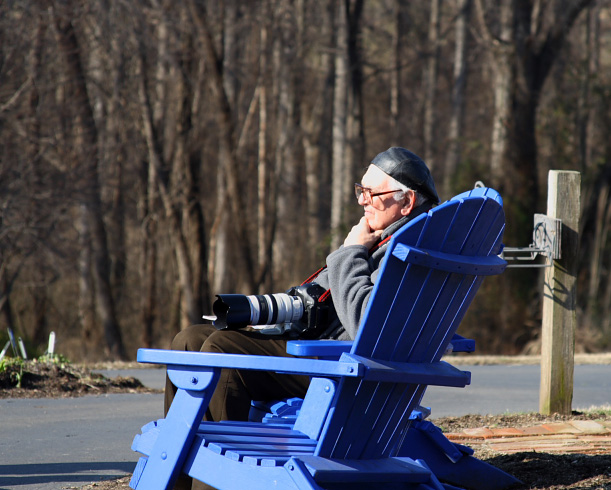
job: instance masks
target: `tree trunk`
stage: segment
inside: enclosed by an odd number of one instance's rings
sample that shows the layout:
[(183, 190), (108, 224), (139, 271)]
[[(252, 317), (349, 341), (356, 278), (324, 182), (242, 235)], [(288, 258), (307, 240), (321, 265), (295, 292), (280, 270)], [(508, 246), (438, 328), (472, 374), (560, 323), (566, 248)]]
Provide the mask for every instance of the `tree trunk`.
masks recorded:
[(344, 219), (348, 224), (353, 223), (361, 211), (355, 204), (353, 189), (354, 182), (360, 181), (362, 174), (361, 165), (365, 150), (365, 138), (363, 128), (363, 79), (360, 40), (361, 21), (363, 9), (363, 0), (346, 1), (347, 9), (348, 31), (348, 65), (350, 72), (347, 103), (347, 146), (345, 158), (346, 162), (343, 209), (345, 210)]
[(332, 235), (331, 248), (336, 250), (343, 241), (345, 233), (342, 227), (344, 223), (345, 184), (348, 176), (346, 169), (347, 123), (347, 97), (349, 86), (348, 48), (348, 23), (345, 3), (350, 0), (338, 0), (336, 6), (336, 43), (333, 111), (332, 144), (332, 186), (331, 209), (331, 229)]
[[(210, 235), (210, 247), (209, 274), (213, 292), (228, 292), (235, 289), (237, 280), (232, 264), (236, 262), (236, 248), (231, 246), (233, 238), (233, 231), (231, 227), (231, 212), (227, 207), (230, 198), (227, 189), (227, 166), (220, 164), (217, 170), (216, 186), (217, 190), (216, 207), (217, 211)], [(227, 107), (236, 107), (237, 87), (238, 82), (233, 69), (233, 65), (236, 61), (237, 41), (236, 25), (237, 13), (237, 2), (229, 1), (224, 4), (222, 51), (224, 55), (222, 60), (215, 60), (216, 63), (222, 61), (222, 70), (223, 76), (220, 83), (226, 97)], [(225, 162), (230, 161), (232, 149), (225, 138), (219, 138), (219, 162)], [(204, 62), (204, 70), (210, 70), (208, 64)]]
[(584, 65), (585, 71), (581, 76), (581, 87), (578, 105), (579, 152), (582, 169), (588, 169), (592, 164), (592, 142), (595, 131), (594, 119), (595, 115), (595, 108), (592, 103), (592, 80), (595, 79), (600, 67), (600, 15), (601, 5), (596, 5), (588, 9), (588, 13), (587, 20), (584, 27), (585, 33), (584, 37), (585, 55)]
[(158, 219), (156, 211), (157, 184), (155, 178), (155, 171), (151, 168), (152, 164), (149, 160), (142, 172), (140, 199), (139, 206), (139, 220), (142, 224), (140, 231), (141, 250), (139, 267), (142, 286), (141, 305), (141, 335), (143, 347), (152, 347), (154, 326), (156, 317), (157, 263), (157, 223)]
[(393, 7), (394, 7), (393, 18), (395, 27), (392, 31), (392, 49), (390, 77), (390, 124), (391, 146), (403, 146), (403, 130), (400, 124), (401, 108), (401, 88), (403, 85), (402, 76), (404, 60), (403, 51), (406, 28), (409, 25), (407, 15), (406, 6), (406, 0), (395, 0)]
[(442, 201), (451, 197), (457, 190), (454, 184), (457, 169), (461, 159), (461, 143), (463, 132), (464, 106), (468, 67), (467, 48), (468, 44), (467, 40), (472, 0), (457, 0), (457, 13), (455, 29), (455, 44), (452, 93), (448, 135), (448, 146), (443, 175), (442, 188), (443, 192)]
[[(322, 50), (315, 69), (322, 74), (320, 78), (321, 82), (314, 90), (318, 95), (314, 103), (308, 104), (307, 98), (303, 97), (301, 102), (302, 126), (306, 180), (306, 195), (308, 215), (308, 238), (310, 257), (308, 270), (316, 270), (320, 264), (320, 253), (326, 254), (326, 250), (322, 248), (322, 242), (328, 217), (325, 200), (320, 197), (324, 194), (325, 185), (331, 180), (324, 178), (324, 173), (329, 170), (328, 157), (330, 153), (328, 145), (331, 124), (332, 110), (325, 102), (332, 97), (332, 88), (334, 72), (334, 57), (326, 50)], [(327, 0), (319, 32), (323, 44), (331, 45), (334, 31), (334, 7), (335, 0)], [(311, 87), (303, 87), (304, 92), (311, 91)]]
[(432, 0), (430, 4), (431, 6), (428, 37), (428, 46), (430, 50), (424, 74), (424, 116), (423, 120), (424, 128), (424, 158), (432, 172), (435, 166), (435, 159), (434, 149), (437, 145), (435, 134), (435, 112), (437, 85), (438, 71), (440, 51), (439, 45), (440, 23), (440, 14), (441, 0)]
[(110, 286), (110, 263), (105, 225), (103, 221), (99, 179), (98, 175), (99, 153), (96, 128), (85, 82), (86, 78), (80, 56), (80, 50), (75, 31), (70, 20), (61, 16), (56, 9), (53, 9), (57, 38), (60, 50), (64, 57), (64, 67), (66, 78), (72, 85), (72, 96), (74, 115), (73, 125), (74, 159), (76, 166), (84, 171), (85, 178), (81, 209), (91, 228), (92, 270), (95, 287), (97, 311), (101, 317), (108, 355), (115, 359), (127, 359), (119, 326), (115, 311), (115, 305)]
[[(267, 193), (269, 175), (266, 137), (267, 135), (267, 88), (265, 82), (261, 74), (265, 72), (267, 65), (267, 35), (268, 31), (266, 22), (263, 20), (260, 31), (260, 40), (261, 46), (260, 53), (259, 68), (260, 72), (258, 85), (259, 95), (259, 119), (258, 142), (258, 171), (257, 178), (258, 200), (257, 214), (258, 230), (258, 261), (259, 265), (265, 262), (266, 227), (267, 203), (266, 197)], [(267, 2), (265, 2), (266, 11), (267, 13)]]
[(508, 126), (510, 115), (510, 100), (513, 87), (515, 83), (515, 72), (513, 68), (514, 56), (513, 44), (514, 40), (513, 27), (513, 0), (501, 0), (499, 8), (500, 12), (499, 19), (499, 32), (498, 37), (493, 36), (488, 29), (484, 16), (485, 14), (480, 0), (476, 0), (477, 10), (482, 32), (487, 43), (490, 48), (487, 54), (492, 66), (492, 83), (494, 99), (494, 106), (491, 141), (490, 172), (491, 186), (503, 192), (502, 185), (504, 178), (503, 158), (508, 141)]
[(199, 37), (203, 50), (203, 58), (206, 64), (209, 85), (218, 109), (218, 124), (221, 141), (218, 145), (227, 149), (227, 158), (221, 158), (220, 166), (226, 178), (227, 198), (224, 205), (228, 207), (231, 213), (231, 222), (239, 257), (244, 264), (240, 275), (250, 291), (256, 290), (257, 282), (253, 249), (249, 235), (243, 195), (239, 182), (240, 164), (237, 153), (237, 133), (235, 127), (234, 115), (225, 86), (224, 77), (224, 71), (221, 71), (222, 61), (215, 48), (212, 35), (207, 22), (206, 13), (200, 11), (194, 0), (190, 0), (189, 9), (198, 29)]
[(85, 212), (81, 210), (78, 221), (79, 249), (78, 263), (79, 275), (79, 296), (78, 300), (79, 318), (83, 338), (85, 342), (85, 349), (98, 344), (98, 336), (95, 329), (95, 297), (93, 280), (91, 272), (91, 268), (92, 260), (90, 232)]
[(292, 39), (297, 31), (297, 27), (292, 21), (295, 17), (294, 7), (283, 1), (282, 6), (276, 5), (276, 16), (280, 24), (278, 28), (279, 33), (274, 48), (274, 71), (278, 90), (277, 103), (274, 183), (270, 198), (278, 203), (275, 215), (269, 217), (276, 220), (273, 248), (273, 259), (274, 281), (283, 285), (290, 285), (299, 282), (296, 265), (300, 266), (300, 258), (305, 251), (303, 246), (302, 221), (299, 212), (301, 208), (301, 188), (299, 184), (299, 168), (296, 158), (296, 111), (294, 74), (296, 59), (295, 44)]
[(182, 319), (182, 324), (197, 322), (201, 317), (201, 309), (197, 309), (197, 298), (193, 286), (193, 270), (187, 242), (181, 227), (180, 213), (176, 208), (167, 183), (163, 176), (164, 163), (162, 153), (153, 123), (153, 115), (152, 106), (146, 90), (146, 77), (145, 66), (141, 52), (138, 61), (139, 83), (138, 92), (142, 121), (142, 127), (148, 150), (148, 154), (152, 176), (156, 183), (164, 209), (166, 218), (169, 220), (170, 236), (172, 240), (178, 271), (178, 278), (181, 289), (181, 297), (185, 308), (186, 320)]
[[(206, 238), (203, 213), (200, 202), (199, 174), (201, 165), (199, 155), (191, 155), (189, 148), (189, 137), (193, 131), (193, 93), (189, 80), (196, 79), (196, 63), (190, 60), (189, 54), (192, 50), (193, 40), (190, 34), (182, 33), (179, 42), (180, 51), (184, 56), (179, 60), (177, 73), (173, 91), (177, 101), (177, 116), (172, 166), (178, 178), (173, 182), (173, 194), (177, 196), (176, 200), (181, 204), (180, 228), (185, 244), (187, 256), (185, 261), (190, 271), (187, 281), (189, 291), (183, 293), (182, 311), (186, 313), (183, 317), (183, 328), (201, 322), (203, 311), (203, 298), (209, 308), (208, 297), (207, 276), (203, 273), (206, 262), (205, 244)], [(180, 22), (186, 25), (188, 13), (183, 7), (180, 11)]]

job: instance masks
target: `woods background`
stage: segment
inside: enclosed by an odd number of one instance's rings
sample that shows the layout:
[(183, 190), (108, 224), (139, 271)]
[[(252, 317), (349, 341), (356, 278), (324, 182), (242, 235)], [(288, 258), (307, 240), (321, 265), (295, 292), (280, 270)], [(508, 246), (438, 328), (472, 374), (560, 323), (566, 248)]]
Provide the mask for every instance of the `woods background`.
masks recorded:
[[(421, 155), (432, 169), (442, 201), (480, 181), (499, 190), (504, 198), (508, 224), (504, 242), (511, 247), (531, 244), (534, 212), (545, 213), (548, 169), (582, 171), (577, 351), (611, 350), (611, 2), (602, 0), (212, 0), (3, 0), (0, 5), (0, 340), (4, 346), (7, 325), (26, 341), (30, 356), (44, 352), (49, 331), (57, 332), (57, 351), (74, 360), (132, 359), (140, 346), (167, 347), (174, 333), (210, 312), (214, 293), (277, 293), (299, 283), (322, 264), (327, 253), (338, 245), (362, 213), (351, 190), (371, 158), (392, 145), (404, 146)], [(477, 340), (479, 353), (536, 352), (540, 331), (541, 269), (510, 269), (500, 277), (487, 279), (459, 332)]]

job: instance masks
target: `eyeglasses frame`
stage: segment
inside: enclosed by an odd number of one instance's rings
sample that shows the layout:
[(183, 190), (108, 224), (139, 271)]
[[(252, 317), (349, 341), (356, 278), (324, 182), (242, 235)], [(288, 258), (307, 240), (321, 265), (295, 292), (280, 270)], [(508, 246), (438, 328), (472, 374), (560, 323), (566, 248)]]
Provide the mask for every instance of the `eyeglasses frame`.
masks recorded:
[(373, 189), (363, 186), (358, 183), (354, 183), (355, 194), (358, 201), (359, 197), (359, 189), (361, 195), (363, 195), (366, 202), (373, 202), (373, 198), (377, 196), (393, 193), (400, 192), (405, 192), (404, 190), (398, 189), (388, 191), (376, 192), (372, 192)]

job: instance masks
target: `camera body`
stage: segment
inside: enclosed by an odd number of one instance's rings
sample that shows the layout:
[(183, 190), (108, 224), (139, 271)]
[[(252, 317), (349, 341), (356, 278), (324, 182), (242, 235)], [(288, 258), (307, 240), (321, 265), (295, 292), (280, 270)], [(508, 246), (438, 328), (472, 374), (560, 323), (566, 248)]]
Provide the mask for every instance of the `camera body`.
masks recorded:
[(213, 305), (213, 310), (215, 317), (214, 326), (219, 329), (238, 329), (248, 326), (284, 324), (290, 324), (292, 333), (303, 339), (313, 339), (326, 329), (333, 306), (331, 300), (325, 301), (320, 299), (326, 291), (322, 286), (315, 283), (309, 283), (289, 289), (286, 293), (247, 296), (236, 294), (228, 294), (218, 295)]

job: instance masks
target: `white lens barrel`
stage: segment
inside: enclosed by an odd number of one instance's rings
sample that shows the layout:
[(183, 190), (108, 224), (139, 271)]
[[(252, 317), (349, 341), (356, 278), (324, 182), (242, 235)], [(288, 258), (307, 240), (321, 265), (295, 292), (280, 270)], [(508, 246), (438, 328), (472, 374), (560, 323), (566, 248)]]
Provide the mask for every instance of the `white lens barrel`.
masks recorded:
[(299, 320), (303, 314), (303, 306), (301, 300), (297, 297), (282, 293), (267, 295), (256, 295), (246, 296), (250, 305), (250, 325), (266, 325), (288, 323)]

